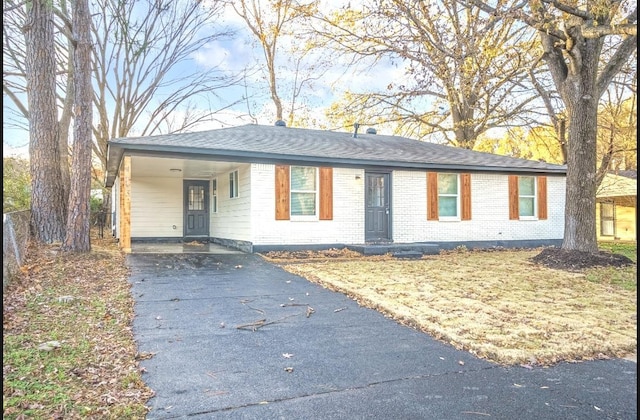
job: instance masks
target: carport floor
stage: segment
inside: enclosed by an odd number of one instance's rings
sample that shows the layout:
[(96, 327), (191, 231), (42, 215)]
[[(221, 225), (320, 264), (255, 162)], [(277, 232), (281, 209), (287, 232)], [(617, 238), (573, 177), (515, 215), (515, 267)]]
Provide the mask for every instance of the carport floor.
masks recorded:
[(132, 243), (131, 248), (131, 253), (150, 253), (173, 254), (189, 253), (222, 254), (242, 254), (243, 252), (232, 248), (226, 247), (222, 245), (213, 243), (149, 243), (141, 242), (139, 243)]

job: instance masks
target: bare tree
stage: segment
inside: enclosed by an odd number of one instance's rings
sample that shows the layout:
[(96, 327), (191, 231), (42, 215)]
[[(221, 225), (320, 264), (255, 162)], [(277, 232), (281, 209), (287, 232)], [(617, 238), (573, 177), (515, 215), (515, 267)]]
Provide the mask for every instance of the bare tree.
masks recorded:
[[(538, 2), (524, 2), (520, 8), (501, 8), (478, 1), (473, 4), (488, 12), (504, 16), (516, 17), (537, 30), (543, 50), (543, 57), (567, 112), (568, 124), (566, 205), (563, 249), (597, 253), (595, 205), (597, 181), (596, 171), (597, 161), (597, 136), (598, 102), (614, 78), (637, 50), (637, 6), (635, 2), (626, 3), (618, 0), (598, 0), (577, 5), (573, 2), (566, 2), (555, 0), (543, 0)], [(607, 37), (616, 37), (615, 49), (606, 55), (607, 61), (603, 62), (603, 47)]]
[(519, 124), (530, 104), (535, 98), (531, 91), (526, 69), (532, 64), (527, 50), (533, 46), (534, 32), (527, 27), (485, 12), (478, 8), (463, 7), (454, 0), (372, 0), (365, 3), (361, 9), (347, 9), (322, 19), (323, 25), (317, 28), (319, 34), (330, 41), (337, 49), (357, 62), (368, 60), (372, 67), (386, 60), (388, 64), (405, 67), (405, 76), (400, 80), (389, 80), (385, 91), (367, 92), (351, 95), (353, 101), (343, 107), (352, 111), (366, 111), (372, 118), (379, 117), (398, 122), (400, 134), (421, 138), (437, 133), (443, 141), (459, 147), (472, 149), (478, 136), (493, 128)]
[(93, 94), (91, 80), (91, 53), (92, 49), (91, 30), (91, 18), (88, 5), (88, 0), (75, 0), (73, 7), (72, 33), (74, 80), (74, 104), (73, 109), (74, 135), (72, 159), (71, 186), (67, 219), (67, 229), (62, 249), (66, 251), (83, 252), (90, 251), (90, 210), (92, 139), (92, 124)]
[(56, 96), (56, 66), (54, 44), (53, 8), (47, 0), (33, 0), (26, 5), (25, 40), (25, 58), (26, 92), (28, 100), (29, 120), (29, 142), (31, 185), (31, 228), (34, 239), (45, 243), (62, 242), (65, 233), (66, 206), (60, 171), (61, 154), (58, 139)]
[[(288, 125), (293, 125), (296, 120), (295, 115), (299, 99), (304, 89), (309, 87), (316, 80), (322, 77), (327, 67), (323, 67), (321, 60), (312, 54), (315, 46), (311, 43), (305, 43), (303, 36), (308, 33), (303, 28), (304, 24), (317, 10), (319, 0), (312, 0), (304, 2), (293, 0), (270, 0), (266, 2), (255, 0), (241, 0), (229, 2), (234, 11), (242, 18), (259, 44), (263, 54), (270, 96), (275, 108), (275, 120), (284, 120), (285, 109), (288, 108), (286, 120)], [(284, 79), (292, 79), (289, 95), (283, 94)], [(287, 67), (279, 66), (281, 54), (286, 56)], [(288, 96), (289, 100), (283, 100), (283, 96)], [(282, 42), (286, 39), (289, 43)]]
[[(211, 43), (231, 36), (232, 32), (221, 27), (219, 18), (224, 6), (221, 1), (209, 1), (206, 7), (196, 1), (178, 2), (168, 0), (150, 1), (97, 0), (94, 4), (93, 36), (95, 44), (93, 73), (97, 122), (94, 126), (94, 153), (106, 168), (107, 143), (109, 139), (135, 134), (139, 136), (157, 134), (168, 128), (170, 132), (186, 131), (205, 121), (215, 120), (215, 114), (232, 104), (215, 105), (220, 98), (216, 95), (219, 90), (237, 83), (236, 77), (217, 70), (224, 57), (213, 57), (207, 68), (198, 66), (193, 57)], [(180, 112), (189, 118), (175, 117)]]
[[(209, 44), (230, 37), (232, 33), (221, 26), (219, 17), (223, 9), (222, 1), (215, 0), (207, 3), (207, 7), (196, 1), (181, 2), (144, 0), (140, 1), (99, 0), (90, 4), (94, 45), (92, 57), (92, 78), (94, 93), (93, 152), (100, 163), (94, 175), (101, 184), (106, 165), (107, 141), (111, 138), (132, 135), (148, 135), (166, 132), (188, 131), (201, 123), (216, 120), (216, 113), (232, 105), (222, 101), (217, 92), (236, 83), (235, 76), (218, 69), (224, 57), (212, 57), (206, 65), (198, 65), (195, 59)], [(55, 2), (43, 2), (49, 6), (51, 29), (55, 32), (47, 53), (56, 53), (55, 65), (47, 71), (47, 79), (57, 77), (57, 101), (47, 108), (55, 117), (57, 108), (60, 118), (56, 129), (46, 130), (50, 134), (57, 133), (59, 152), (65, 151), (65, 157), (56, 160), (62, 174), (53, 178), (64, 191), (69, 191), (69, 163), (66, 152), (70, 148), (68, 139), (74, 93), (75, 70), (71, 56), (73, 39), (71, 35), (70, 6), (67, 0), (60, 0)], [(25, 21), (24, 2), (5, 1), (3, 33), (3, 93), (11, 100), (4, 104), (5, 123), (24, 128), (31, 123), (33, 108), (25, 103), (27, 89), (25, 64), (28, 57), (22, 30)], [(106, 209), (111, 205), (108, 193), (104, 202)]]
[(597, 144), (597, 156), (598, 168), (596, 174), (596, 181), (598, 188), (608, 172), (637, 168), (637, 72), (636, 61), (632, 60), (614, 79), (604, 94), (599, 109)]

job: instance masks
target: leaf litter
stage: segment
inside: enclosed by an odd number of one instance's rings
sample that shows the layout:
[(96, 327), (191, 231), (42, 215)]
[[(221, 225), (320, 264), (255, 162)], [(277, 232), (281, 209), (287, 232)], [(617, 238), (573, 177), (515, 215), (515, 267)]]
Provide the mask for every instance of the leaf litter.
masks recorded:
[[(92, 250), (88, 253), (62, 253), (59, 245), (30, 245), (25, 263), (20, 272), (9, 284), (3, 295), (3, 418), (54, 418), (77, 419), (93, 418), (116, 419), (124, 418), (144, 419), (149, 410), (146, 403), (153, 393), (142, 381), (139, 361), (148, 358), (153, 354), (138, 354), (132, 331), (133, 305), (125, 260), (112, 238), (99, 238), (95, 231), (91, 233)], [(39, 344), (46, 353), (37, 349)]]

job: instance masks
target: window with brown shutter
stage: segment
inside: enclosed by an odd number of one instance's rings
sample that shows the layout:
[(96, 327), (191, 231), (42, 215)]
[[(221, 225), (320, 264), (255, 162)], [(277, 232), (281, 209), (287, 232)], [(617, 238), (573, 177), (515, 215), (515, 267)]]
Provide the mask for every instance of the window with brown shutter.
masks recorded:
[[(520, 177), (515, 175), (510, 175), (508, 180), (509, 196), (509, 220), (518, 220), (522, 218), (530, 219), (535, 218), (539, 220), (545, 220), (548, 218), (547, 187), (547, 176), (539, 176), (535, 177), (527, 176)], [(521, 185), (524, 190), (520, 190)], [(522, 201), (523, 208), (520, 207)]]
[[(276, 202), (275, 215), (276, 220), (290, 220), (291, 216), (291, 197), (292, 193), (291, 186), (291, 167), (287, 165), (276, 165), (275, 170), (275, 200)], [(319, 169), (319, 214), (319, 220), (333, 220), (333, 169), (329, 167), (323, 167)], [(301, 195), (312, 196), (313, 191), (307, 191), (309, 192), (295, 193)], [(311, 202), (312, 207), (306, 211), (315, 212), (313, 202), (313, 198)], [(298, 169), (303, 169), (306, 167), (294, 167)], [(307, 169), (317, 169), (307, 167)]]
[[(444, 204), (448, 219), (454, 219), (459, 216), (461, 220), (471, 220), (471, 177), (469, 173), (457, 174), (443, 174), (445, 183), (443, 188), (449, 190), (448, 185), (452, 187), (451, 191), (439, 191), (438, 172), (427, 172), (427, 220), (440, 220), (440, 205)], [(439, 197), (442, 192), (443, 199), (449, 203), (447, 204), (441, 203)], [(460, 214), (457, 213), (459, 208)]]

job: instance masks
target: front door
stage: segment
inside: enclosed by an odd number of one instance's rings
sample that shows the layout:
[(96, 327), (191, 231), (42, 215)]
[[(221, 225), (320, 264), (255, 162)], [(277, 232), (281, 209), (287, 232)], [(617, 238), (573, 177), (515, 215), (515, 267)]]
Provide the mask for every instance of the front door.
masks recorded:
[(367, 173), (365, 175), (365, 201), (366, 205), (365, 212), (365, 224), (366, 228), (365, 235), (366, 242), (375, 242), (379, 241), (384, 242), (390, 240), (389, 228), (390, 224), (390, 173)]
[(209, 181), (184, 180), (184, 237), (209, 237)]

